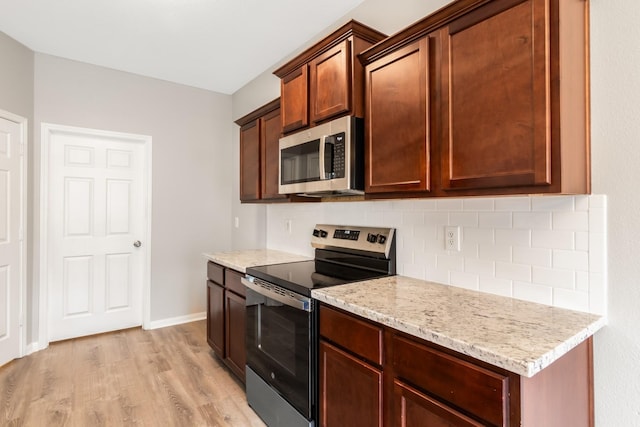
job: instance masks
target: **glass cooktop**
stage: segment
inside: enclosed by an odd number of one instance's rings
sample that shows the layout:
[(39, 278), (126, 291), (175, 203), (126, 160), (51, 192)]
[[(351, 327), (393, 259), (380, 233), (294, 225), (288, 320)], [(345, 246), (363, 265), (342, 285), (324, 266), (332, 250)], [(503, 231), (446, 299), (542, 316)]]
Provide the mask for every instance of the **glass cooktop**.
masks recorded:
[(306, 296), (311, 296), (311, 290), (331, 286), (375, 278), (390, 275), (385, 272), (342, 265), (332, 264), (319, 260), (296, 262), (246, 268), (246, 274)]

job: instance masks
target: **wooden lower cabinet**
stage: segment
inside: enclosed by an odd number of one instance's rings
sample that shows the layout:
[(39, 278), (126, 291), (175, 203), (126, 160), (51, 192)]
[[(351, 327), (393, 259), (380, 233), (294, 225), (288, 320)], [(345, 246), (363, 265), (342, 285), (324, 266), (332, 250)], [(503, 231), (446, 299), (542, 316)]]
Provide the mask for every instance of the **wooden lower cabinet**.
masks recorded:
[(320, 425), (328, 427), (334, 426), (367, 427), (382, 426), (382, 391), (382, 371), (322, 340), (320, 346), (319, 380), (320, 386)]
[(224, 358), (224, 351), (225, 345), (224, 336), (224, 288), (209, 279), (207, 285), (207, 299), (208, 303), (207, 310), (207, 342), (214, 351), (220, 358)]
[(208, 261), (207, 272), (208, 277), (207, 286), (207, 342), (216, 354), (225, 364), (228, 368), (244, 382), (245, 376), (246, 351), (245, 346), (245, 322), (246, 314), (244, 285), (240, 284), (240, 279), (244, 274)]
[(588, 339), (533, 377), (527, 378), (340, 310), (320, 304), (320, 426), (361, 426), (492, 427), (594, 427), (592, 339)]
[(393, 425), (405, 427), (418, 426), (441, 427), (451, 427), (455, 426), (468, 427), (480, 427), (485, 425), (472, 419), (418, 390), (400, 381), (394, 381)]
[(245, 323), (246, 315), (245, 298), (227, 290), (225, 294), (226, 338), (225, 342), (227, 351), (226, 360), (230, 369), (239, 377), (244, 380), (245, 376), (246, 353), (245, 342)]

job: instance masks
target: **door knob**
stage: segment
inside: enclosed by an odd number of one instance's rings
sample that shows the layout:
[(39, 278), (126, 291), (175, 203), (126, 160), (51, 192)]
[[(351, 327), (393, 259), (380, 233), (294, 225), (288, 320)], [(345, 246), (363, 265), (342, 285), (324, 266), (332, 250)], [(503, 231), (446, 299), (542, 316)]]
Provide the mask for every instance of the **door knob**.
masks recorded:
[(140, 247), (142, 245), (141, 241), (137, 240), (133, 243), (134, 248), (135, 247)]

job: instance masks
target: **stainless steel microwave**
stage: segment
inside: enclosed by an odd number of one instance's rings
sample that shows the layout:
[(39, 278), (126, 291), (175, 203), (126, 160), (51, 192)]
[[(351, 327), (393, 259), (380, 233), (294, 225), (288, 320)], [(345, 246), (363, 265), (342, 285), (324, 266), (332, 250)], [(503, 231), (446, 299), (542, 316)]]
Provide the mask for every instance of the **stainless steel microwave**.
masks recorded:
[(364, 186), (364, 128), (362, 119), (350, 116), (344, 116), (306, 130), (279, 139), (279, 194), (302, 194), (310, 196), (320, 196), (350, 194), (363, 194)]

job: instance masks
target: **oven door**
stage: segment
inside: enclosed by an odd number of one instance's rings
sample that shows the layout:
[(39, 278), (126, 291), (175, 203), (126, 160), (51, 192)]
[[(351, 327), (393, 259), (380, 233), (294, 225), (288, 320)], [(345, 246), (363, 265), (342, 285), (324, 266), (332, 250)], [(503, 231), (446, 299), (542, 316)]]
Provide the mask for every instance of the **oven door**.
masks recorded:
[(246, 333), (247, 365), (281, 396), (307, 419), (312, 418), (314, 392), (312, 388), (312, 334), (313, 316), (311, 299), (271, 284), (250, 277), (241, 281), (247, 286), (246, 301)]

